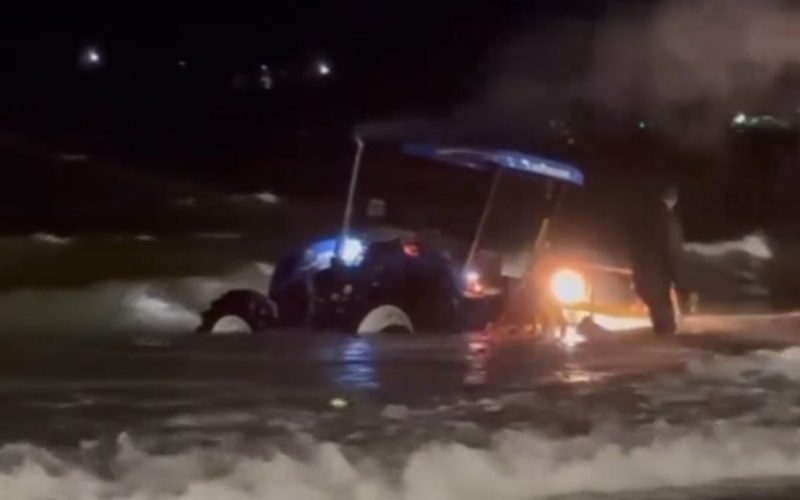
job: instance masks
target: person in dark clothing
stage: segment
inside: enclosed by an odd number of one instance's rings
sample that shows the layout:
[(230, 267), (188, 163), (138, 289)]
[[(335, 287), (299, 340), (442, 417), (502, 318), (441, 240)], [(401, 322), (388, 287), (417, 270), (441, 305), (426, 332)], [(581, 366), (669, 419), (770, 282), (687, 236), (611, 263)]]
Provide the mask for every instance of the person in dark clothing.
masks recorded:
[(639, 213), (632, 228), (631, 242), (634, 285), (637, 293), (648, 308), (655, 334), (664, 336), (674, 334), (677, 328), (672, 294), (673, 286), (682, 304), (687, 304), (693, 300), (693, 295), (687, 285), (683, 269), (683, 233), (681, 224), (675, 209), (678, 202), (678, 192), (676, 187), (670, 186), (661, 191), (655, 202), (648, 203), (644, 210)]

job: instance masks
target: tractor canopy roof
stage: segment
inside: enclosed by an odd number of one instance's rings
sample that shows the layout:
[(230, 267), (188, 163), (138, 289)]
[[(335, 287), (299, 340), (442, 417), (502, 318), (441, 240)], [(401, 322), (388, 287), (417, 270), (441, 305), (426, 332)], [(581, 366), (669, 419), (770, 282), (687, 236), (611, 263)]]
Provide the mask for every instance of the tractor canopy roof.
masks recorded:
[(509, 150), (480, 148), (461, 146), (440, 145), (428, 143), (410, 143), (403, 145), (402, 150), (405, 154), (467, 168), (483, 170), (494, 166), (534, 174), (577, 185), (584, 185), (584, 173), (578, 168), (569, 164), (541, 157)]

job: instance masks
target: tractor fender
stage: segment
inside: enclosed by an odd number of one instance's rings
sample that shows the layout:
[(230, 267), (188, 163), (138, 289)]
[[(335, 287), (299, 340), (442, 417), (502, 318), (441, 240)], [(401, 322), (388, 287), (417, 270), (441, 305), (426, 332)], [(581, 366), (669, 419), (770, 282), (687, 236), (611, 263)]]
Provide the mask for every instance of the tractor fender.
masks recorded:
[(414, 329), (413, 324), (408, 315), (399, 307), (392, 305), (381, 305), (370, 310), (361, 321), (356, 332), (361, 336), (394, 331), (403, 331), (407, 333), (414, 333)]

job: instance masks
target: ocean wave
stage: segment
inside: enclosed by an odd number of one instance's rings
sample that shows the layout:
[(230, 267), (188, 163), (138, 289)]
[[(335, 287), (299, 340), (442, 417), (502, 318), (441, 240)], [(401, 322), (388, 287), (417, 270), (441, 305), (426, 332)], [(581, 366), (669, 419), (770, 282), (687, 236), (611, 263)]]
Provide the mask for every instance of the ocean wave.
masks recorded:
[(229, 273), (218, 276), (177, 278), (135, 282), (109, 281), (82, 287), (66, 288), (30, 288), (10, 290), (0, 293), (0, 335), (51, 334), (107, 334), (146, 333), (190, 332), (200, 324), (200, 314), (213, 299), (230, 289), (247, 288), (265, 291), (272, 271), (272, 265), (261, 263), (251, 263)]
[(773, 258), (774, 254), (767, 238), (762, 233), (756, 233), (746, 236), (739, 240), (724, 241), (709, 243), (689, 243), (684, 246), (687, 251), (708, 257), (720, 257), (733, 254), (744, 254), (760, 260), (767, 260)]
[(34, 234), (30, 236), (31, 240), (41, 243), (56, 245), (66, 245), (71, 243), (74, 241), (73, 238), (60, 236), (54, 234), (42, 232)]
[(709, 359), (701, 361), (693, 360), (688, 363), (688, 373), (695, 377), (725, 381), (752, 380), (767, 377), (781, 377), (794, 382), (800, 381), (800, 347), (792, 347), (781, 351), (771, 351), (763, 350), (740, 356), (715, 355)]
[(228, 197), (228, 201), (235, 203), (245, 203), (249, 201), (254, 201), (273, 205), (281, 203), (281, 198), (273, 193), (265, 191), (264, 192), (245, 194), (235, 194)]
[(301, 436), (286, 450), (250, 442), (244, 451), (241, 443), (191, 449), (167, 454), (145, 451), (126, 433), (117, 438), (111, 457), (92, 456), (101, 446), (86, 446), (78, 455), (62, 456), (27, 443), (0, 447), (0, 490), (15, 500), (54, 498), (69, 500), (119, 499), (136, 500), (278, 499), (351, 500), (518, 500), (587, 493), (618, 494), (650, 491), (642, 497), (655, 498), (661, 489), (707, 487), (729, 481), (795, 478), (800, 468), (800, 430), (748, 427), (725, 424), (691, 429), (659, 424), (625, 434), (602, 431), (576, 438), (559, 438), (531, 432), (505, 431), (496, 434), (488, 447), (476, 448), (454, 443), (427, 443), (417, 446), (399, 461)]

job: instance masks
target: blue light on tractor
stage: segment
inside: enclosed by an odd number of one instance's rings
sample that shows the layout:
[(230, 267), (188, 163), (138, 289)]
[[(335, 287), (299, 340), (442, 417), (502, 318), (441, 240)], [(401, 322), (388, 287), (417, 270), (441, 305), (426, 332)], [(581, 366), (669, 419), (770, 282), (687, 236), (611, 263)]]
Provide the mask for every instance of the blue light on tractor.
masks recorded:
[(340, 251), (340, 257), (346, 266), (357, 266), (361, 261), (365, 251), (365, 245), (360, 239), (354, 238), (346, 238)]
[[(363, 258), (366, 248), (364, 242), (358, 238), (348, 237), (345, 240), (341, 248), (339, 257), (346, 266), (351, 267), (359, 265)], [(316, 265), (321, 269), (329, 267), (331, 259), (335, 256), (338, 241), (338, 237), (319, 241), (311, 245), (308, 249), (314, 252)]]

